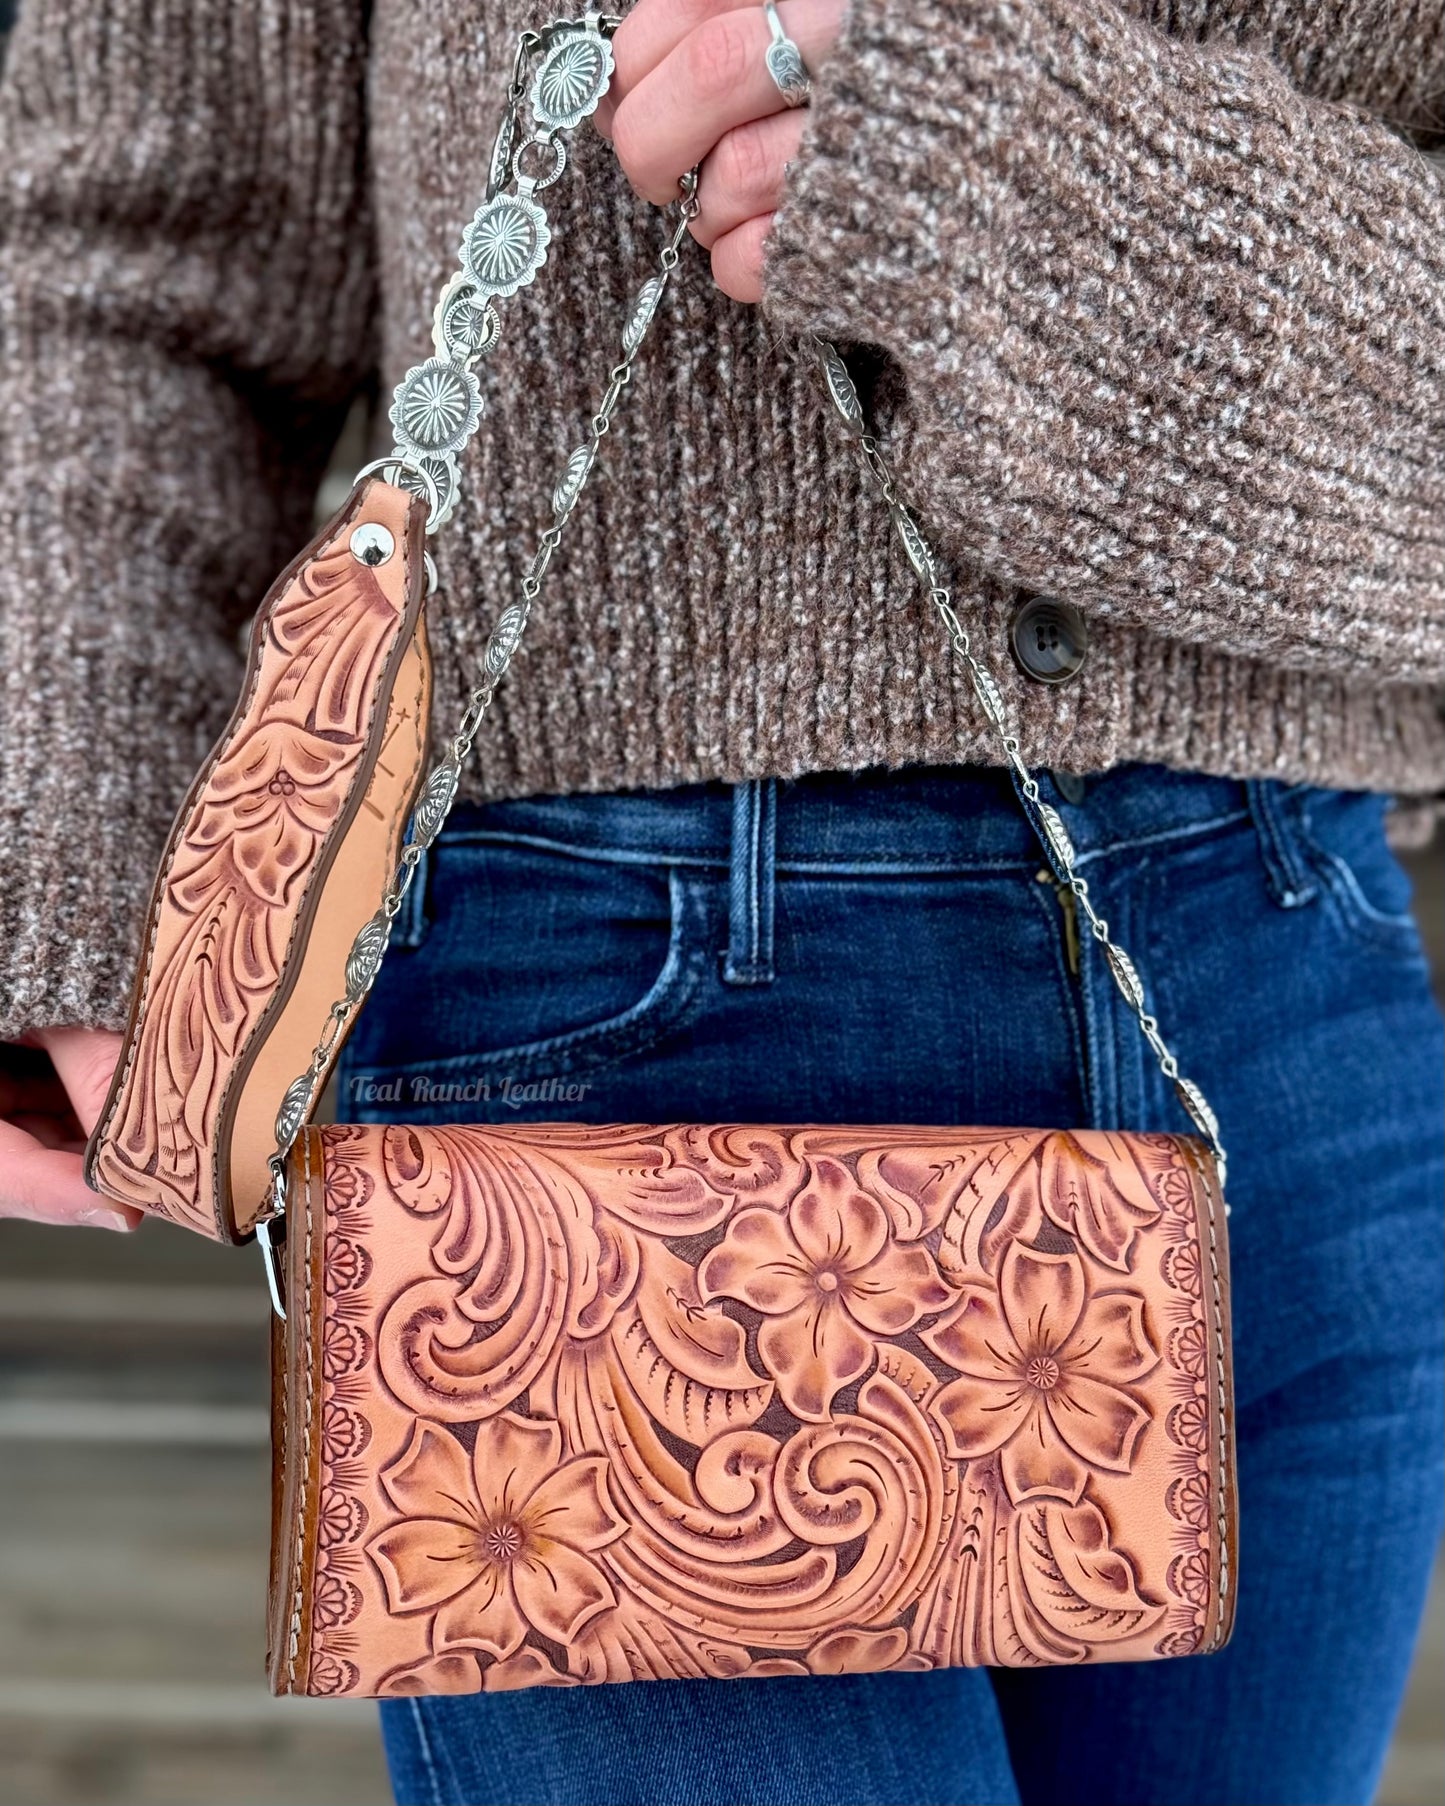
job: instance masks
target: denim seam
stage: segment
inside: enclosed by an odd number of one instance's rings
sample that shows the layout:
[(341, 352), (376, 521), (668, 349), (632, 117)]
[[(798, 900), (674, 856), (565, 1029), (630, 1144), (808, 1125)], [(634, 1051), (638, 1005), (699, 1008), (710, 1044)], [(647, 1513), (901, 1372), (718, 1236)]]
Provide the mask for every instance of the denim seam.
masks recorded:
[(1314, 834), (1307, 798), (1300, 809), (1299, 828), (1305, 855), (1322, 882), (1328, 906), (1345, 933), (1366, 944), (1396, 955), (1418, 955), (1420, 950), (1418, 931), (1412, 911), (1394, 914), (1379, 910), (1369, 901), (1348, 862), (1319, 843)]
[(1091, 1092), (1086, 1035), (1080, 1019), (1082, 970), (1078, 979), (1069, 971), (1065, 954), (1060, 903), (1051, 885), (1046, 888), (1036, 877), (1032, 880), (1034, 900), (1043, 912), (1048, 923), (1051, 952), (1050, 962), (1059, 994), (1060, 1007), (1073, 1053), (1076, 1073), (1080, 1082), (1080, 1091), (1087, 1111)]
[(1251, 779), (1246, 781), (1246, 792), (1259, 841), (1267, 888), (1274, 902), (1281, 908), (1292, 909), (1312, 903), (1318, 897), (1319, 885), (1313, 881), (1301, 855), (1291, 839), (1286, 819), (1269, 781)]
[(917, 858), (904, 860), (881, 856), (875, 859), (861, 858), (834, 861), (780, 858), (775, 869), (780, 876), (843, 880), (856, 878), (976, 876), (980, 877), (1019, 876), (1033, 871), (1037, 865), (1037, 857), (968, 861), (942, 857), (935, 859)]
[[(613, 864), (687, 866), (715, 869), (729, 867), (729, 856), (721, 849), (712, 852), (664, 847), (635, 849), (581, 844), (515, 831), (472, 829), (446, 832), (438, 843), (440, 848), (484, 844), (521, 846), (564, 856)], [(855, 856), (834, 860), (779, 855), (774, 863), (777, 875), (845, 878), (858, 875), (1001, 874), (1035, 870), (1036, 859), (1027, 855), (970, 861), (948, 856), (907, 858)], [(1075, 867), (1134, 849), (1201, 837), (1249, 819), (1248, 809), (1237, 810), (1144, 835), (1129, 836), (1076, 852)]]
[(431, 1806), (446, 1806), (440, 1776), (419, 1699), (411, 1698), (409, 1704), (421, 1757), (426, 1769), (432, 1796)]
[(774, 854), (776, 825), (775, 782), (770, 779), (746, 781), (735, 787), (732, 843), (729, 880), (729, 936), (723, 967), (724, 983), (747, 986), (772, 983), (773, 975)]
[(569, 1063), (579, 1051), (601, 1050), (597, 1061), (587, 1060), (586, 1071), (601, 1071), (623, 1059), (633, 1057), (662, 1034), (676, 1027), (694, 1006), (706, 969), (708, 907), (702, 897), (688, 891), (677, 873), (670, 880), (672, 922), (667, 953), (663, 965), (643, 996), (626, 1010), (597, 1023), (501, 1049), (458, 1053), (438, 1062), (414, 1062), (384, 1068), (388, 1076), (403, 1080), (410, 1076), (441, 1073), (464, 1066), (473, 1071), (492, 1072), (553, 1062), (553, 1074), (576, 1069)]
[(612, 864), (696, 866), (711, 869), (726, 869), (729, 863), (727, 853), (722, 849), (706, 852), (689, 849), (679, 851), (673, 848), (634, 848), (586, 844), (558, 840), (549, 836), (512, 831), (476, 829), (444, 832), (438, 843), (440, 849), (469, 845), (503, 845), (528, 848), (572, 858)]
[(1076, 852), (1074, 863), (1076, 868), (1114, 854), (1204, 837), (1212, 833), (1248, 820), (1248, 810), (1237, 809), (1215, 817), (1144, 835), (1133, 836)]
[[(1084, 1044), (1085, 1101), (1088, 1126), (1097, 1129), (1117, 1128), (1121, 1114), (1118, 1054), (1112, 1005), (1113, 977), (1092, 934), (1080, 932), (1078, 994)], [(1101, 915), (1107, 915), (1100, 897), (1093, 899)]]
[[(1128, 1126), (1123, 1119), (1137, 1111), (1139, 1129), (1146, 1125), (1149, 1113), (1150, 1067), (1146, 1059), (1147, 1045), (1136, 1018), (1117, 985), (1106, 958), (1097, 960), (1103, 1008), (1112, 1026), (1115, 1088), (1121, 1128)], [(1141, 977), (1156, 966), (1144, 945), (1134, 893), (1146, 889), (1154, 864), (1146, 857), (1131, 875), (1135, 882), (1118, 890), (1110, 908), (1112, 938), (1126, 950), (1136, 949), (1135, 966)], [(1149, 985), (1149, 996), (1155, 995), (1155, 986)]]
[(1347, 934), (1386, 953), (1414, 956), (1419, 950), (1418, 936), (1413, 914), (1391, 915), (1377, 910), (1365, 895), (1348, 863), (1337, 855), (1321, 848), (1314, 851), (1312, 860), (1324, 881), (1327, 903)]

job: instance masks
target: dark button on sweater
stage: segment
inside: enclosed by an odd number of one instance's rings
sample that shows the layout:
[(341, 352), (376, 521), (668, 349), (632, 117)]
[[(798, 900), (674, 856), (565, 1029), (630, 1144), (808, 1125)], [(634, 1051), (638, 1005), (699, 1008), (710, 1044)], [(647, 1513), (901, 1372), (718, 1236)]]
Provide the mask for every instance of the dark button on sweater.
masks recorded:
[(1011, 645), (1016, 662), (1027, 675), (1043, 683), (1062, 684), (1076, 676), (1084, 662), (1089, 641), (1086, 619), (1077, 608), (1052, 596), (1036, 595), (1026, 599), (1015, 609), (1010, 626)]

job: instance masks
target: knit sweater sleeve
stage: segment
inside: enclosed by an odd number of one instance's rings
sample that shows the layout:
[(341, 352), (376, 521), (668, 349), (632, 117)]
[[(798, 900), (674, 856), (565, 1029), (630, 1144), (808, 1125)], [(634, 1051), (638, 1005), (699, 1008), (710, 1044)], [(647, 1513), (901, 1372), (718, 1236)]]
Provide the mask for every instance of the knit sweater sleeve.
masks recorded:
[[(1022, 589), (1062, 594), (1093, 613), (1235, 654), (1383, 681), (1436, 681), (1445, 676), (1445, 184), (1418, 151), (1356, 104), (1306, 95), (1265, 45), (1186, 40), (1107, 0), (851, 0), (841, 39), (816, 81), (813, 106), (766, 251), (764, 303), (776, 327), (882, 348), (881, 422), (918, 515), (961, 572), (983, 568)], [(1445, 8), (1406, 7), (1436, 69), (1445, 68)]]
[(26, 0), (0, 82), (0, 873), (0, 1038), (45, 1025), (118, 1026), (123, 1020), (146, 897), (172, 815), (240, 682), (239, 628), (272, 574), (305, 538), (319, 470), (366, 355), (372, 284), (362, 163), (363, 0)]

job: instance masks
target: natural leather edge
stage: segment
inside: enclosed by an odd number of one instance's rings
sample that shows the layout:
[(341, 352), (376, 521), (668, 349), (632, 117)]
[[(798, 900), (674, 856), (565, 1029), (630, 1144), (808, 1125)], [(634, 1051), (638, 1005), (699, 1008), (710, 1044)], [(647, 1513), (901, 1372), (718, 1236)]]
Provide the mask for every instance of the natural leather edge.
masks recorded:
[(1199, 1652), (1209, 1654), (1225, 1646), (1233, 1632), (1238, 1588), (1238, 1505), (1235, 1460), (1230, 1279), (1226, 1207), (1212, 1153), (1197, 1136), (1178, 1136), (1178, 1143), (1196, 1175), (1198, 1227), (1201, 1245), (1209, 1251), (1212, 1277), (1210, 1308), (1212, 1326), (1206, 1382), (1210, 1391), (1211, 1467), (1220, 1476), (1219, 1533), (1212, 1541), (1210, 1614)]
[(273, 1692), (281, 1692), (282, 1664), (284, 1656), (284, 1624), (277, 1605), (287, 1592), (289, 1577), (286, 1494), (290, 1468), (287, 1434), (290, 1382), (287, 1325), (273, 1310), (269, 1324), (271, 1466), (269, 1571), (267, 1605), (267, 1675)]
[(307, 1694), (311, 1643), (310, 1603), (314, 1587), (321, 1460), (322, 1405), (319, 1360), (324, 1315), (324, 1208), (320, 1191), (324, 1158), (318, 1129), (306, 1128), (293, 1149), (286, 1218), (286, 1323), (273, 1325), (273, 1360), (280, 1356), (272, 1381), (273, 1439), (273, 1537), (268, 1608), (268, 1680), (276, 1695)]

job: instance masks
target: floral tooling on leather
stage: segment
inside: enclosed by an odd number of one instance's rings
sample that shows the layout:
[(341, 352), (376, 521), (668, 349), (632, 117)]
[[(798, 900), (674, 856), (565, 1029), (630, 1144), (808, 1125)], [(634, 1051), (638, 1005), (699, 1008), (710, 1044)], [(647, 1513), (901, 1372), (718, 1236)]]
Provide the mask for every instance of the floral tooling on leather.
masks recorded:
[(236, 725), (229, 730), (177, 835), (153, 906), (139, 1015), (132, 1023), (122, 1078), (98, 1145), (94, 1179), (107, 1195), (211, 1235), (222, 1235), (212, 1164), (223, 1101), (250, 1038), (275, 995), (323, 843), (336, 827), (359, 775), (385, 668), (407, 613), (401, 558), (379, 573), (353, 557), (347, 541), (356, 519), (347, 517), (340, 538), (300, 566), (259, 624), (251, 682)]
[(310, 1214), (324, 1240), (316, 1559), (299, 1692), (407, 1694), (671, 1676), (729, 1676), (1134, 1659), (1193, 1651), (1217, 1636), (1224, 1523), (1222, 1250), (1198, 1164), (1178, 1137), (990, 1130), (688, 1127), (323, 1129), (324, 1173)]

